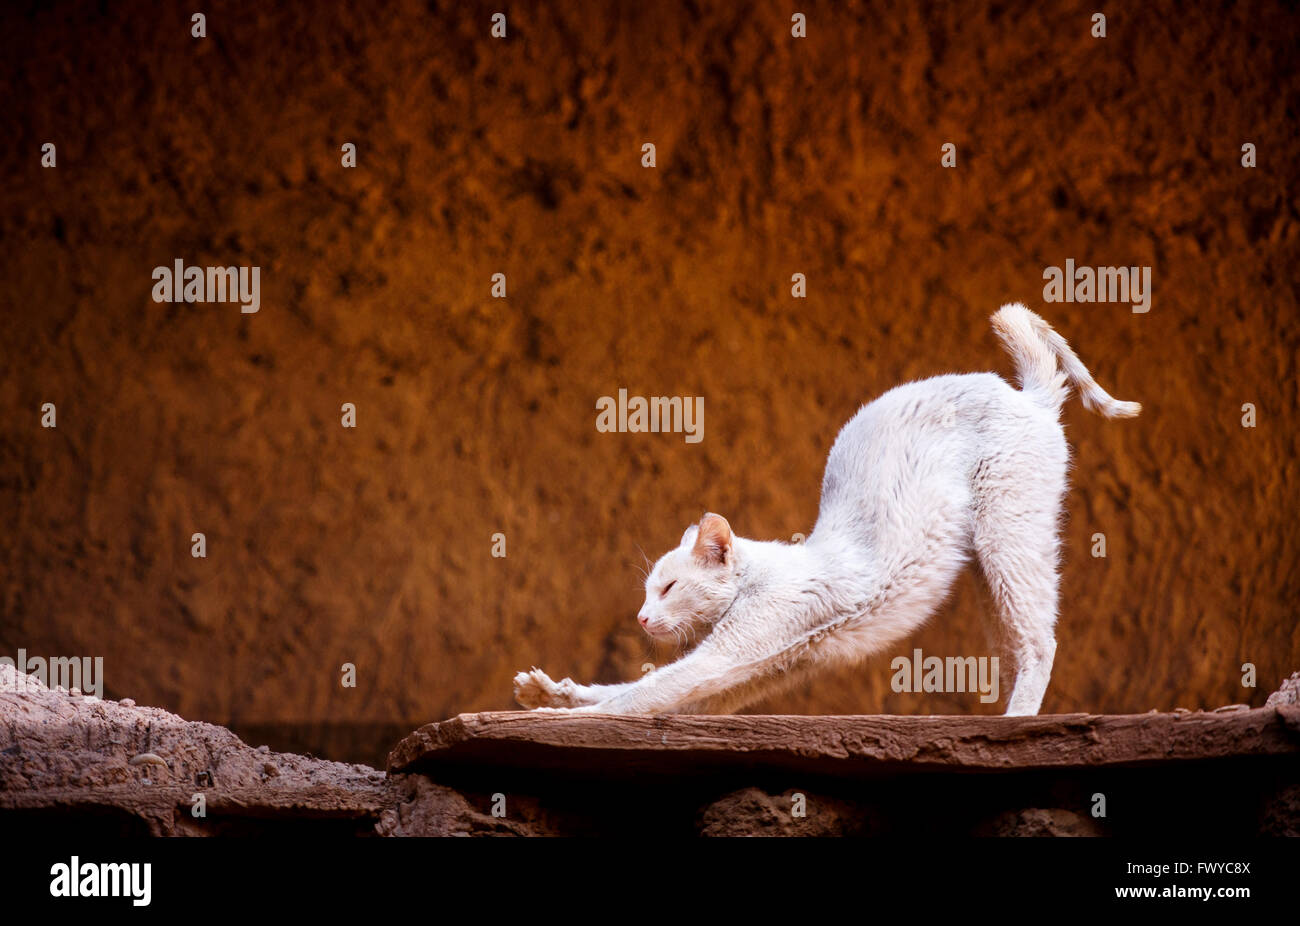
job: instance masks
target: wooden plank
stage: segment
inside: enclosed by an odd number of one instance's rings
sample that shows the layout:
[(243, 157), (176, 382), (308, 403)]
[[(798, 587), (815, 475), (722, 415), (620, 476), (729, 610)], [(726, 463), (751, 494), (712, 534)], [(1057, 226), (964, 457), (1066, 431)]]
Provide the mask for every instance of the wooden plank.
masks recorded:
[(758, 715), (696, 716), (681, 715), (633, 716), (507, 712), (465, 714), (418, 728), (391, 750), (388, 771), (426, 770), (452, 765), (511, 767), (526, 761), (554, 769), (616, 771), (621, 767), (638, 770), (651, 761), (671, 770), (687, 757), (716, 765), (765, 764), (832, 770), (836, 765), (965, 770), (996, 770), (1118, 766), (1229, 757), (1300, 754), (1300, 707), (1288, 705), (1250, 710), (1124, 715), (1067, 714), (1029, 717), (852, 715), (846, 716)]

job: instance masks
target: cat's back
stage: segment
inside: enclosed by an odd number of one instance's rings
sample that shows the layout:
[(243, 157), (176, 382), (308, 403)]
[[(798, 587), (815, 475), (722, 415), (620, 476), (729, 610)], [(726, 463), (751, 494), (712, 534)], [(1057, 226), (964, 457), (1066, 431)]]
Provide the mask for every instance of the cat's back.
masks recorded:
[(1022, 394), (993, 373), (943, 375), (896, 386), (862, 407), (841, 430), (828, 456), (822, 487), (822, 509), (819, 523), (838, 520), (837, 513), (859, 519), (866, 509), (908, 500), (920, 494), (958, 498), (968, 490), (968, 474), (982, 453), (981, 434), (985, 421), (1021, 412), (1028, 404)]
[(914, 447), (941, 444), (995, 414), (1005, 414), (1012, 408), (1028, 404), (1022, 395), (994, 373), (942, 375), (903, 384), (893, 388), (860, 408), (841, 430), (831, 450), (830, 459), (858, 457), (905, 447)]

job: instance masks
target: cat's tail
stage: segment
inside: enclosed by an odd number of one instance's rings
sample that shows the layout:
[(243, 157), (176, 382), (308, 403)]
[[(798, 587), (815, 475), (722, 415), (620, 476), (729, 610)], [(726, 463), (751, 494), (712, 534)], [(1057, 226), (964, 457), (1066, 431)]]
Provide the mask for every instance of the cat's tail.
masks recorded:
[(1068, 396), (1068, 386), (1075, 387), (1084, 405), (1091, 410), (1107, 418), (1129, 418), (1137, 416), (1142, 409), (1139, 403), (1116, 400), (1100, 387), (1063, 337), (1053, 330), (1047, 322), (1019, 302), (1003, 305), (991, 318), (994, 331), (1013, 357), (1023, 391), (1033, 393), (1052, 407), (1059, 409)]

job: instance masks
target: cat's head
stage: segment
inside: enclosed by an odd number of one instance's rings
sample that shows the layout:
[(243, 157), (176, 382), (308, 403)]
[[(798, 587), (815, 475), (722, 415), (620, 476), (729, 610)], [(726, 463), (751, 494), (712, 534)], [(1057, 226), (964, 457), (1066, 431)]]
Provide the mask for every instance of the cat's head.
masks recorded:
[(678, 547), (661, 556), (646, 579), (646, 600), (638, 615), (638, 621), (646, 632), (656, 638), (680, 637), (695, 627), (712, 624), (730, 607), (736, 596), (738, 583), (733, 533), (726, 519), (716, 514), (708, 513), (698, 523), (687, 528)]

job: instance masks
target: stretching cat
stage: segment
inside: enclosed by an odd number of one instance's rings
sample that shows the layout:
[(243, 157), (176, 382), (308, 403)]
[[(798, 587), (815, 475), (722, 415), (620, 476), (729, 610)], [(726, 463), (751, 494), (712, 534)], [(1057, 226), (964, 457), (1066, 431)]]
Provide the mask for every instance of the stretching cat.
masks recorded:
[(1099, 386), (1062, 337), (1022, 304), (1008, 304), (992, 317), (993, 328), (1013, 357), (1022, 389), (1017, 392), (995, 374), (945, 375), (897, 387), (861, 409), (840, 433), (827, 460), (818, 523), (805, 543), (760, 542), (735, 536), (725, 518), (711, 513), (686, 530), (678, 547), (661, 557), (649, 575), (639, 622), (652, 637), (669, 637), (704, 627), (712, 630), (690, 653), (632, 683), (583, 686), (567, 678), (557, 683), (536, 668), (514, 677), (515, 698), (523, 707), (607, 713), (727, 713), (833, 665), (848, 664), (876, 654), (914, 632), (944, 599), (960, 569), (974, 553), (990, 588), (1016, 674), (1006, 714), (1036, 715), (1048, 685), (1056, 647), (1058, 527), (1067, 478), (1068, 450), (1058, 414), (1072, 384), (1086, 406), (1108, 418), (1134, 417), (1141, 405), (1115, 400)]

